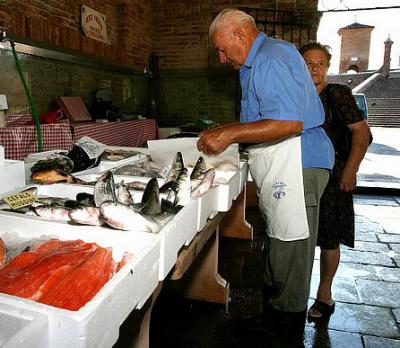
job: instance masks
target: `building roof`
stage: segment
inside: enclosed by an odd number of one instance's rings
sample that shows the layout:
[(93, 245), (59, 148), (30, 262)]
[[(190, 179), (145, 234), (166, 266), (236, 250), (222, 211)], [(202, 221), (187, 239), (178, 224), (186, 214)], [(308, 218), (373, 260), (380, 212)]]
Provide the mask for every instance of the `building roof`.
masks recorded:
[(376, 27), (368, 25), (367, 25), (355, 22), (347, 26), (340, 29), (340, 30), (345, 29), (363, 29), (372, 28), (372, 29)]

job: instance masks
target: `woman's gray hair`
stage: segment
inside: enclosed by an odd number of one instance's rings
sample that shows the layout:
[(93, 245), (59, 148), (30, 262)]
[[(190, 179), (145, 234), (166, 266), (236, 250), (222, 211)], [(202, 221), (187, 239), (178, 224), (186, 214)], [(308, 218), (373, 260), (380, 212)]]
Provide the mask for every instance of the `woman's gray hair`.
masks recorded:
[(256, 25), (253, 17), (246, 13), (242, 11), (235, 9), (230, 8), (226, 8), (219, 13), (214, 19), (209, 28), (209, 36), (211, 40), (215, 32), (222, 28), (226, 29), (233, 25), (237, 25), (241, 26), (244, 24), (252, 24), (256, 29)]

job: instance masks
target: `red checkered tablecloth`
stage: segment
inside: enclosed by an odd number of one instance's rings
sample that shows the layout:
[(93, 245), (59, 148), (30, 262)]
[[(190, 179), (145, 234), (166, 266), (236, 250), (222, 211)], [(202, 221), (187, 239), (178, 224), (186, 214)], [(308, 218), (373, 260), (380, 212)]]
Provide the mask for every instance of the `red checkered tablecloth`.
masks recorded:
[(86, 136), (90, 137), (106, 145), (115, 146), (134, 147), (143, 146), (146, 141), (159, 139), (159, 131), (157, 123), (154, 119), (145, 119), (139, 120), (103, 123), (87, 123), (71, 124), (72, 132), (74, 141), (78, 141), (81, 137)]
[[(25, 125), (32, 120), (30, 115), (23, 114), (25, 115), (7, 115), (6, 121), (7, 127), (0, 128), (0, 143), (5, 149), (5, 157), (8, 159), (22, 160), (29, 154), (38, 152), (37, 133), (34, 125)], [(42, 124), (41, 126), (44, 151), (55, 149), (70, 149), (73, 143), (71, 129), (67, 119), (62, 121), (63, 122), (52, 124)]]

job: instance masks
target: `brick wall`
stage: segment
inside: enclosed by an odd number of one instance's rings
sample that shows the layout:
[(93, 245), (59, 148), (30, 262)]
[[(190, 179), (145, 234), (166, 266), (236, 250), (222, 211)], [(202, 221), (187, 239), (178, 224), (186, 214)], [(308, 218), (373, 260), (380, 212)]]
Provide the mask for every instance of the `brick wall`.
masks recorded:
[[(221, 123), (232, 120), (237, 109), (238, 89), (236, 74), (232, 70), (221, 67), (214, 52), (209, 49), (208, 28), (215, 15), (225, 7), (242, 7), (274, 8), (276, 1), (192, 0), (113, 0), (109, 1), (91, 0), (84, 1), (76, 0), (7, 0), (0, 3), (0, 29), (12, 34), (17, 38), (28, 39), (100, 58), (113, 62), (119, 62), (141, 70), (149, 64), (149, 53), (154, 52), (159, 56), (160, 68), (160, 124), (177, 125), (188, 122), (194, 122), (200, 118), (208, 118)], [(90, 106), (95, 90), (105, 85), (112, 87), (113, 101), (143, 113), (148, 112), (149, 97), (147, 77), (136, 77), (103, 69), (39, 58), (21, 54), (24, 72), (32, 91), (39, 113), (47, 111), (56, 97), (60, 95), (78, 95)], [(106, 44), (84, 37), (80, 25), (80, 11), (83, 3), (107, 16), (108, 34), (112, 44)], [(16, 81), (12, 86), (0, 82), (0, 90), (8, 95), (10, 110), (26, 110), (28, 106), (8, 52), (0, 51), (0, 72)], [(278, 10), (296, 11), (317, 9), (317, 0), (278, 0)], [(310, 38), (315, 39), (318, 24), (312, 16), (311, 25)], [(278, 35), (288, 40), (289, 30), (282, 34), (278, 29)], [(294, 41), (298, 40), (299, 33), (294, 31)]]
[[(97, 0), (50, 0), (46, 1), (36, 0), (27, 1), (23, 0), (8, 0), (0, 4), (0, 30), (5, 30), (16, 38), (29, 39), (80, 52), (94, 55), (98, 57), (129, 64), (142, 68), (148, 64), (148, 58), (151, 47), (151, 2), (143, 0), (136, 0), (132, 1), (124, 0), (101, 1)], [(107, 19), (108, 36), (112, 43), (108, 44), (85, 37), (81, 28), (80, 15), (82, 3), (104, 14)]]

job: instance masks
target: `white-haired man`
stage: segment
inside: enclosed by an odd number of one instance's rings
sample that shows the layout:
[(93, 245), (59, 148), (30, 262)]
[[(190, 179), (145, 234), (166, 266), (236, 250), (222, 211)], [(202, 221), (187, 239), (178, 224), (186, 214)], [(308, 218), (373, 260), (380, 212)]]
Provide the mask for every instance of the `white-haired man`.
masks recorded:
[(267, 223), (267, 256), (265, 278), (265, 304), (262, 317), (267, 330), (271, 333), (302, 340), (304, 328), (318, 222), (319, 201), (328, 180), (329, 172), (333, 165), (334, 155), (332, 144), (321, 126), (324, 121), (324, 111), (306, 66), (295, 46), (287, 42), (270, 38), (258, 30), (253, 18), (244, 12), (233, 9), (225, 9), (219, 13), (210, 26), (209, 35), (222, 63), (231, 64), (235, 70), (239, 70), (242, 93), (240, 123), (229, 123), (200, 133), (197, 148), (206, 154), (217, 155), (233, 143), (248, 143), (249, 163), (250, 172), (258, 188), (260, 210)]

